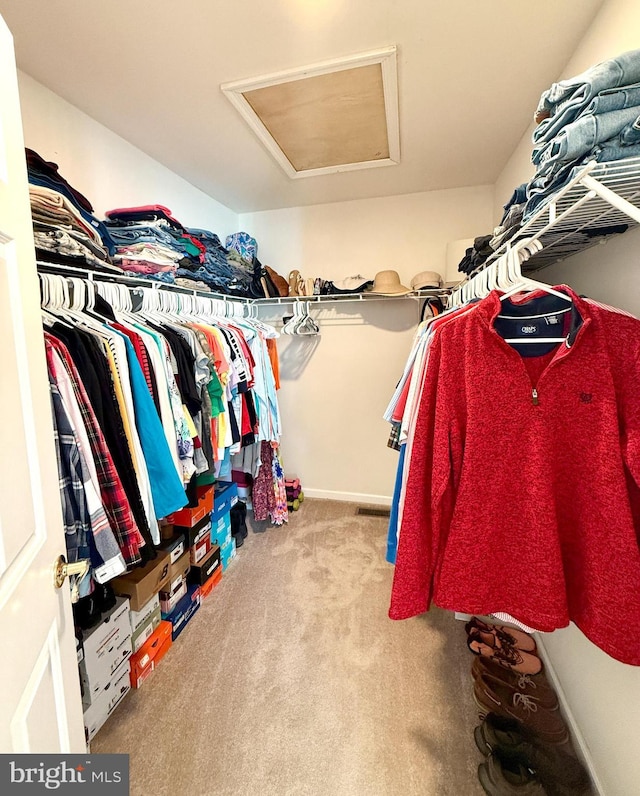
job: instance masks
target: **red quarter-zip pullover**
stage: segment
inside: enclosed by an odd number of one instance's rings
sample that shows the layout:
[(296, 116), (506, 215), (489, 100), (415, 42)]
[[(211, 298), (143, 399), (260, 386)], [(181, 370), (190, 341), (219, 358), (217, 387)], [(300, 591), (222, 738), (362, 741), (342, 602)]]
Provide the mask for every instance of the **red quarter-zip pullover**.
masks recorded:
[[(637, 530), (640, 525), (640, 321), (589, 304), (563, 285), (561, 289), (571, 297), (581, 323), (550, 355), (525, 359), (493, 328), (497, 315), (505, 310), (495, 291), (469, 312), (439, 328), (434, 337), (413, 436), (390, 611), (391, 618), (401, 619), (425, 612), (432, 601), (440, 607), (472, 614), (507, 613), (540, 630), (550, 631), (573, 622), (600, 648), (623, 662), (640, 665), (640, 635), (635, 631), (640, 613), (640, 555)], [(533, 316), (541, 292), (526, 299)]]

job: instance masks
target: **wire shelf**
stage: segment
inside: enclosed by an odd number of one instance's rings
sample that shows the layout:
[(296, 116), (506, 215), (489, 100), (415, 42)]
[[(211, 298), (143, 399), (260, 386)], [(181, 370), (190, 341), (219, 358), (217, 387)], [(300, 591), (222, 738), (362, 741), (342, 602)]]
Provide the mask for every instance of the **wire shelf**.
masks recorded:
[(625, 224), (629, 229), (640, 224), (640, 157), (603, 163), (591, 162), (546, 205), (537, 212), (518, 232), (515, 236), (500, 247), (487, 261), (486, 265), (497, 259), (519, 240), (535, 237), (542, 243), (543, 249), (523, 264), (523, 272), (532, 273), (598, 244), (619, 233), (607, 229)]

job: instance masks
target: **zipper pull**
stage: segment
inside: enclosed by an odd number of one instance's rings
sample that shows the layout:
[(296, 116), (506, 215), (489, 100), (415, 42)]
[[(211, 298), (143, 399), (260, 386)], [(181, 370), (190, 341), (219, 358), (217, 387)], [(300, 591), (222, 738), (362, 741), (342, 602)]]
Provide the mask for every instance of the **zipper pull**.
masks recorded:
[(536, 388), (532, 388), (532, 402), (535, 407), (539, 404), (538, 397), (538, 392)]

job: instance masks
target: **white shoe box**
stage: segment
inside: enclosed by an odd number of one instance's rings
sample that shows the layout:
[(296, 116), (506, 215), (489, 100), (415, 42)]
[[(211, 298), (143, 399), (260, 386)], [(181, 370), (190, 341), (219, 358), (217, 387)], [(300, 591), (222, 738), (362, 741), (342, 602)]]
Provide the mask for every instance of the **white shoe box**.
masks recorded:
[(83, 640), (84, 659), (79, 666), (84, 695), (85, 704), (91, 704), (94, 698), (98, 696), (112, 680), (115, 672), (131, 655), (131, 629), (129, 617), (129, 601), (125, 598), (118, 598), (116, 605), (110, 614), (106, 615), (100, 624), (91, 630)]
[(87, 742), (91, 740), (118, 706), (130, 688), (130, 675), (128, 659), (120, 665), (114, 673), (112, 681), (108, 685), (84, 712), (84, 723)]

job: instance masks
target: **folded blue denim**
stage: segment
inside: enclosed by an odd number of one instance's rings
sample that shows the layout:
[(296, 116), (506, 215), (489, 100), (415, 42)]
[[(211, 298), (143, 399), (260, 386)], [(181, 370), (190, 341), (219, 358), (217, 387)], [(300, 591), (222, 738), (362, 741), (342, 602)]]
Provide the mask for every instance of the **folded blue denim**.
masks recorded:
[(527, 183), (523, 183), (515, 188), (510, 198), (503, 206), (504, 211), (500, 222), (500, 226), (504, 224), (507, 217), (512, 206), (523, 204), (527, 199)]
[(567, 164), (581, 159), (596, 146), (617, 136), (628, 126), (640, 119), (640, 106), (636, 106), (597, 115), (583, 115), (563, 128), (552, 141), (533, 147), (532, 162), (537, 165), (538, 174), (545, 174), (558, 169), (558, 164)]
[(621, 146), (617, 138), (602, 142), (586, 155), (579, 164), (573, 163), (567, 164), (551, 176), (534, 176), (527, 187), (528, 197), (523, 217), (523, 223), (527, 222), (534, 214), (544, 206), (584, 168), (585, 164), (593, 160), (600, 162), (612, 162), (632, 158), (640, 158), (640, 143), (630, 146)]
[(551, 117), (541, 122), (534, 133), (534, 142), (541, 140), (543, 136), (547, 136), (549, 128), (552, 136), (565, 125), (575, 120), (589, 104), (594, 97), (604, 90), (631, 86), (640, 81), (640, 50), (632, 50), (593, 66), (584, 72), (574, 77), (554, 83), (549, 89), (542, 94), (535, 115), (549, 113)]

